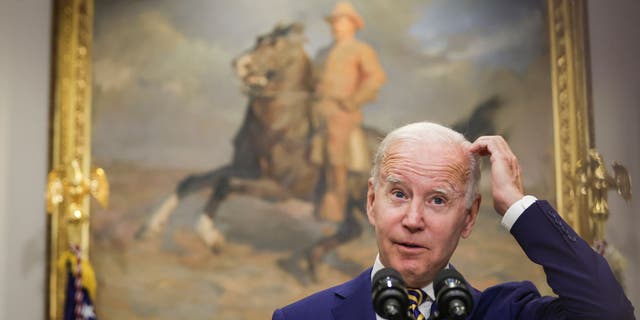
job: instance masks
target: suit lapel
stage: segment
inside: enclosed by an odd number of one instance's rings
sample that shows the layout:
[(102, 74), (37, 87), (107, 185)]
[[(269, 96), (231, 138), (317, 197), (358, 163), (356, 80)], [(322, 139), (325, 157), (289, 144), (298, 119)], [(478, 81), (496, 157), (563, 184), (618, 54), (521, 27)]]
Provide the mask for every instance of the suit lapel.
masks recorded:
[(335, 320), (350, 320), (357, 319), (376, 320), (375, 314), (373, 308), (371, 298), (371, 267), (356, 278), (342, 286), (338, 287), (334, 292), (337, 301), (332, 311)]

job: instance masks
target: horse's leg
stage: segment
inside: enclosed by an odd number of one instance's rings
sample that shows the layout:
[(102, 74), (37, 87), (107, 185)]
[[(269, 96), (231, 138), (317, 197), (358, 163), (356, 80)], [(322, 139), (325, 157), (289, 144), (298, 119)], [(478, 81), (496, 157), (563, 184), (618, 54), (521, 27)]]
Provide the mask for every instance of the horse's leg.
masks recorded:
[(225, 241), (224, 236), (216, 227), (214, 222), (217, 211), (221, 203), (231, 194), (243, 194), (256, 196), (265, 200), (276, 201), (281, 201), (289, 198), (288, 192), (274, 181), (269, 179), (246, 179), (235, 177), (221, 177), (214, 185), (213, 192), (206, 205), (203, 212), (200, 216), (196, 225), (196, 230), (198, 234), (207, 246), (214, 252), (219, 252)]
[(166, 198), (156, 211), (152, 215), (147, 224), (144, 225), (139, 234), (141, 236), (145, 236), (153, 234), (157, 234), (161, 232), (169, 217), (178, 205), (180, 200), (179, 195), (175, 192)]
[(365, 222), (367, 220), (366, 213), (367, 192), (364, 188), (366, 185), (368, 178), (366, 174), (358, 173), (350, 173), (348, 183), (348, 190), (346, 208), (344, 214), (344, 219), (333, 234), (320, 239), (304, 252), (307, 263), (310, 277), (315, 281), (316, 275), (316, 267), (330, 251), (360, 236), (363, 229), (358, 220), (358, 214), (363, 214)]
[(227, 166), (204, 174), (196, 175), (191, 175), (179, 182), (174, 192), (168, 196), (151, 216), (147, 222), (140, 227), (136, 234), (136, 238), (143, 238), (155, 234), (159, 234), (165, 226), (167, 221), (179, 204), (182, 199), (189, 195), (202, 189), (211, 187), (215, 180), (221, 175), (225, 175), (231, 168)]
[(355, 208), (348, 206), (345, 219), (338, 227), (335, 233), (331, 235), (322, 238), (317, 241), (309, 248), (305, 251), (309, 276), (314, 282), (317, 281), (316, 271), (316, 267), (329, 252), (337, 247), (358, 237), (362, 234), (362, 227), (358, 222), (354, 213)]
[(289, 257), (278, 260), (278, 266), (296, 278), (301, 284), (306, 286), (312, 282), (317, 282), (316, 267), (329, 252), (339, 246), (359, 236), (362, 232), (362, 226), (357, 222), (356, 212), (360, 212), (364, 213), (365, 209), (362, 204), (362, 199), (356, 200), (350, 197), (347, 204), (347, 208), (345, 214), (345, 220), (340, 223), (333, 234), (324, 237), (315, 242), (309, 247), (305, 249), (293, 252)]
[(220, 206), (221, 202), (225, 200), (229, 194), (233, 191), (228, 177), (223, 177), (216, 181), (213, 187), (213, 191), (205, 206), (204, 210), (200, 215), (195, 228), (197, 233), (210, 250), (216, 253), (220, 251), (225, 242), (224, 235), (215, 227), (214, 218), (218, 208)]

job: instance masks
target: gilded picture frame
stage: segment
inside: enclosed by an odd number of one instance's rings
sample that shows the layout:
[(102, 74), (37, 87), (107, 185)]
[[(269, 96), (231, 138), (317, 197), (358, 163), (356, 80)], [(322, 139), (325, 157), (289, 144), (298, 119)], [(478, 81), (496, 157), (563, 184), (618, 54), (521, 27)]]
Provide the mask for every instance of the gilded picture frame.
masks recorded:
[[(95, 12), (93, 0), (55, 0), (55, 9), (52, 112), (52, 127), (49, 187), (47, 205), (49, 213), (48, 302), (48, 319), (61, 319), (64, 300), (66, 270), (58, 263), (69, 242), (78, 243), (84, 255), (89, 257), (90, 247), (90, 197), (94, 197), (101, 204), (107, 205), (109, 195), (108, 172), (93, 167), (91, 142), (92, 132), (93, 33)], [(550, 59), (551, 90), (553, 121), (555, 184), (555, 200), (558, 210), (583, 238), (591, 242), (595, 236), (595, 223), (589, 214), (589, 205), (581, 190), (584, 186), (576, 177), (581, 161), (587, 158), (589, 149), (593, 148), (593, 140), (589, 85), (587, 32), (586, 27), (586, 1), (547, 0)]]

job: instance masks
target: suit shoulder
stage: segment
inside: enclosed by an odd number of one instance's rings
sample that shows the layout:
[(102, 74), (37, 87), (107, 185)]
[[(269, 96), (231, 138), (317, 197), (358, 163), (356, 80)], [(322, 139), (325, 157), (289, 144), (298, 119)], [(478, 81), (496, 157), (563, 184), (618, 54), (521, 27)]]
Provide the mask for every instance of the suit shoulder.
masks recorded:
[[(278, 310), (274, 313), (274, 319), (293, 320), (301, 319), (310, 320), (333, 319), (332, 313), (332, 308), (352, 293), (356, 287), (363, 285), (367, 280), (370, 286), (370, 268), (357, 277), (341, 284), (334, 286), (312, 294), (304, 298), (286, 306)], [(275, 316), (277, 313), (278, 317)]]

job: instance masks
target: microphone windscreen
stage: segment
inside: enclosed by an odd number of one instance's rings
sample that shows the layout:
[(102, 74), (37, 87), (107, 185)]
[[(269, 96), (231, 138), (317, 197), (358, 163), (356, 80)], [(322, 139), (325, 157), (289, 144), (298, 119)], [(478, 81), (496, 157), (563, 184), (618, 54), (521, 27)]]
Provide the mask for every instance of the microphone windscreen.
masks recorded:
[(473, 300), (468, 286), (460, 273), (452, 269), (443, 269), (436, 275), (434, 283), (434, 289), (436, 297), (436, 303), (438, 307), (440, 317), (447, 319), (458, 320), (465, 319), (471, 312), (473, 308)]
[(392, 268), (384, 268), (380, 270), (374, 275), (372, 282), (377, 283), (382, 279), (389, 277), (400, 280), (402, 280), (402, 277), (399, 272)]
[(372, 280), (372, 302), (375, 312), (383, 318), (391, 320), (403, 320), (407, 319), (407, 313), (409, 302), (405, 284), (400, 273), (391, 268), (385, 268), (377, 271)]
[(439, 293), (444, 285), (445, 287), (446, 281), (443, 280), (450, 279), (455, 279), (461, 282), (461, 283), (465, 283), (463, 277), (460, 273), (455, 270), (451, 269), (444, 269), (439, 272), (436, 275), (434, 282), (434, 291), (436, 295)]

